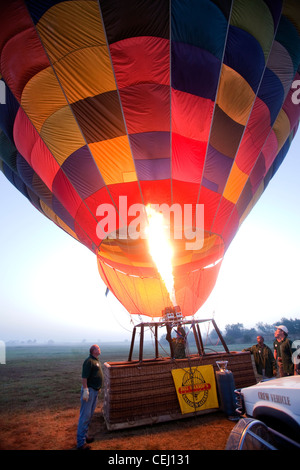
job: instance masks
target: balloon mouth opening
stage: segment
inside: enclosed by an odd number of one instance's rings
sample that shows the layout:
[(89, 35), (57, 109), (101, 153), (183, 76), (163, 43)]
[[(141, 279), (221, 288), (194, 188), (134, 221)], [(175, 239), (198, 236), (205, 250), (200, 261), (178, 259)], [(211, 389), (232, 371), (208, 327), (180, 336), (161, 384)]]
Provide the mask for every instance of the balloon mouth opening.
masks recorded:
[[(186, 232), (177, 227), (171, 234), (170, 243), (173, 252), (172, 261), (172, 265), (175, 270), (179, 269), (188, 264), (195, 263), (202, 269), (208, 269), (212, 266), (222, 262), (224, 254), (224, 242), (220, 235), (202, 230), (190, 229), (190, 232), (195, 234), (194, 238), (186, 237)], [(143, 267), (156, 270), (156, 265), (152, 257), (149, 248), (147, 238), (140, 237), (135, 239), (129, 236), (128, 231), (124, 228), (110, 234), (101, 242), (97, 256), (105, 263), (110, 264), (137, 267)]]
[(204, 232), (202, 247), (194, 250), (186, 249), (185, 243), (191, 240), (171, 238), (173, 251), (172, 262), (172, 271), (173, 281), (169, 284), (161, 275), (155, 262), (150, 254), (147, 240), (142, 238), (134, 239), (128, 238), (108, 237), (102, 241), (97, 254), (98, 269), (102, 279), (110, 290), (119, 300), (130, 314), (141, 314), (152, 317), (161, 317), (163, 308), (180, 306), (184, 317), (194, 315), (207, 299), (214, 287), (224, 254), (224, 242), (220, 235)]

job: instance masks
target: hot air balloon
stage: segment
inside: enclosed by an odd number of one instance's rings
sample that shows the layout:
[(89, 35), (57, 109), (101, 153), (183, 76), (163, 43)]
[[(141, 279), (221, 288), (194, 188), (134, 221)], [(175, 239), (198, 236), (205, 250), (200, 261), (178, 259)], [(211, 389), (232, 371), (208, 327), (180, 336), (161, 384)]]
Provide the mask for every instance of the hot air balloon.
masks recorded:
[[(170, 0), (78, 0), (70, 1), (2, 0), (0, 14), (0, 76), (5, 88), (5, 103), (0, 103), (0, 159), (3, 173), (39, 211), (96, 254), (100, 274), (107, 287), (130, 313), (159, 317), (164, 309), (175, 303), (144, 237), (129, 237), (129, 230), (137, 221), (136, 207), (163, 206), (170, 209), (171, 240), (173, 244), (172, 263), (173, 293), (184, 316), (194, 315), (207, 299), (215, 284), (224, 255), (241, 224), (261, 195), (284, 159), (298, 126), (300, 108), (292, 101), (293, 85), (299, 77), (300, 47), (300, 9), (298, 0)], [(201, 243), (190, 248), (186, 229), (202, 235)], [(174, 207), (181, 217), (177, 227), (172, 218)], [(197, 218), (198, 207), (202, 207), (202, 217)]]

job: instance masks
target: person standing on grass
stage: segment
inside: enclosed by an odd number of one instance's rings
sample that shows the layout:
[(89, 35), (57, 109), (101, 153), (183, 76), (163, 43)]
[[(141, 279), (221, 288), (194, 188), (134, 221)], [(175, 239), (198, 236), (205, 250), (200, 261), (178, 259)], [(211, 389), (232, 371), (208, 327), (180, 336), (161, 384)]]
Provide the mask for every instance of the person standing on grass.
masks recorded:
[(100, 347), (96, 344), (91, 346), (89, 357), (84, 362), (82, 368), (81, 405), (77, 431), (77, 450), (89, 450), (90, 448), (89, 443), (93, 442), (93, 438), (88, 437), (88, 429), (96, 407), (98, 399), (98, 395), (103, 383), (103, 373), (99, 359), (101, 352)]

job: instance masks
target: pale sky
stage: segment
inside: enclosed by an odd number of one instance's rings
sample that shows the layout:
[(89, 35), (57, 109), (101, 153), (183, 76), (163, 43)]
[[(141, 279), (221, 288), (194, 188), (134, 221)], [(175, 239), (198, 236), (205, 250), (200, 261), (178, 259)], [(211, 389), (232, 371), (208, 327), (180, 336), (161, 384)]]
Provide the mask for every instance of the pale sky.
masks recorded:
[[(98, 272), (96, 257), (86, 248), (82, 246), (44, 217), (12, 186), (0, 171), (0, 340), (6, 342), (10, 340), (65, 341), (101, 341), (130, 339), (132, 328), (129, 315), (114, 298), (111, 293), (105, 298), (105, 287)], [(286, 158), (265, 192), (240, 229), (225, 256), (214, 291), (195, 317), (200, 319), (214, 317), (221, 331), (227, 324), (242, 323), (246, 327), (254, 327), (257, 322), (272, 324), (283, 317), (300, 318), (299, 272), (300, 260), (300, 183), (300, 133), (295, 139)], [(135, 324), (141, 321), (135, 316), (131, 316)]]

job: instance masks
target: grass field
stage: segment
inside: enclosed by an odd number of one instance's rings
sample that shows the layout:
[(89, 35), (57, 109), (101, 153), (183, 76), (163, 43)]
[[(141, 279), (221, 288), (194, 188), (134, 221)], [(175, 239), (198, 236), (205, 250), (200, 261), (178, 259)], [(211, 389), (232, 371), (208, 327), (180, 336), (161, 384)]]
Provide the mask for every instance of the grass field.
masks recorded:
[[(76, 448), (76, 433), (80, 402), (81, 368), (83, 360), (87, 357), (89, 344), (75, 344), (61, 345), (52, 345), (12, 346), (6, 348), (6, 364), (0, 364), (0, 450), (70, 450)], [(123, 450), (127, 449), (142, 450), (171, 450), (186, 449), (195, 450), (206, 449), (211, 450), (224, 449), (230, 432), (235, 423), (229, 420), (220, 412), (180, 420), (167, 423), (120, 431), (107, 431), (101, 411), (103, 397), (100, 394), (98, 406), (90, 430), (95, 435), (94, 450)], [(101, 343), (101, 362), (127, 360), (130, 343)], [(152, 344), (144, 347), (145, 357), (153, 356)]]

